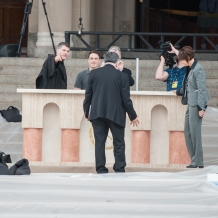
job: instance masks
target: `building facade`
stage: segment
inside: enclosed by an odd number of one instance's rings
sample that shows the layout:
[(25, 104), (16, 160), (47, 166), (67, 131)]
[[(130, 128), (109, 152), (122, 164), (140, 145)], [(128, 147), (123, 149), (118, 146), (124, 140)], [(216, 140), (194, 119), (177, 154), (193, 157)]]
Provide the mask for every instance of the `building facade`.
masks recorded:
[[(56, 45), (60, 42), (65, 40), (64, 35), (65, 31), (78, 31), (79, 19), (81, 16), (83, 27), (83, 31), (119, 32), (135, 32), (135, 0), (121, 0), (117, 1), (113, 0), (66, 0), (62, 1), (58, 0), (44, 0), (51, 29), (53, 34), (54, 44)], [(29, 17), (28, 36), (28, 57), (46, 57), (49, 52), (53, 52), (51, 39), (43, 6), (41, 0), (35, 0), (32, 8), (32, 12)], [(77, 38), (72, 38), (71, 40), (72, 46), (79, 45)], [(88, 36), (84, 36), (84, 39), (89, 42), (96, 39)], [(107, 36), (102, 40), (103, 44), (108, 42), (108, 36)], [(117, 44), (121, 44), (126, 40), (121, 40)]]

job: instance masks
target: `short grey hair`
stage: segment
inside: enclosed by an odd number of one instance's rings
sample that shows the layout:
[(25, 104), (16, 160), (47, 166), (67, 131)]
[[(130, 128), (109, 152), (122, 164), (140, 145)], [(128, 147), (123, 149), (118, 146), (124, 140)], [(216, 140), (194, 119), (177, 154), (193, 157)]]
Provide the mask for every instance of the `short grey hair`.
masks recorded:
[(121, 53), (120, 47), (116, 46), (111, 46), (108, 51), (111, 51), (112, 50), (116, 52), (117, 51), (119, 51)]
[(113, 46), (109, 48), (109, 52), (114, 52), (118, 53), (118, 55), (121, 59), (121, 52), (120, 47), (117, 46)]
[(108, 52), (103, 55), (104, 59), (104, 61), (105, 63), (110, 62), (115, 64), (116, 63), (119, 61), (119, 57), (117, 53), (113, 52)]
[(59, 49), (63, 46), (65, 46), (70, 49), (70, 45), (66, 42), (60, 42), (57, 47)]

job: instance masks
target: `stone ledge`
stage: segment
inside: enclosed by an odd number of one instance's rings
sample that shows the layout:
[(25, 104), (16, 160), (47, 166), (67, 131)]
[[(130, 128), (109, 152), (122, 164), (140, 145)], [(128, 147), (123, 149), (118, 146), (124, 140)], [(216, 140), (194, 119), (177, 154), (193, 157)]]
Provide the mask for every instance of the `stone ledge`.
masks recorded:
[[(84, 173), (96, 173), (95, 169), (95, 165), (92, 163), (88, 163), (68, 162), (30, 162), (30, 166), (32, 174), (33, 173)], [(132, 164), (127, 164), (126, 171), (127, 172), (144, 172), (148, 171), (149, 172), (179, 172), (192, 170), (194, 169), (187, 169), (185, 164), (142, 164), (130, 163)], [(109, 162), (106, 166), (108, 167), (110, 173), (113, 172), (113, 164)]]

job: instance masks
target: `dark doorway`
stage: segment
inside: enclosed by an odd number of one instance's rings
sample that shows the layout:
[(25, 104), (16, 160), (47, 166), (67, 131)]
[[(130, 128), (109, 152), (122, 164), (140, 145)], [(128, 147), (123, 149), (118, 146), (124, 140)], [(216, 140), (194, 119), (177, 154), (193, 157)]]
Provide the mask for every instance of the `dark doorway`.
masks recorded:
[[(7, 44), (17, 44), (19, 43), (20, 35), (21, 28), (24, 14), (24, 11), (26, 0), (0, 0), (0, 45)], [(27, 34), (25, 34), (22, 45), (26, 47), (27, 45)]]
[[(136, 32), (154, 32), (177, 33), (202, 33), (201, 29), (199, 28), (197, 24), (200, 0), (145, 0), (141, 1), (137, 0), (136, 3), (136, 9), (138, 13), (137, 17), (136, 26)], [(148, 39), (150, 44), (155, 47), (160, 39), (160, 37), (149, 37)], [(188, 45), (192, 45), (193, 38), (189, 37), (182, 42), (180, 46)], [(174, 36), (170, 36), (172, 37), (165, 38), (165, 41), (170, 41), (175, 44), (179, 38)], [(140, 40), (136, 40), (136, 45), (142, 48), (147, 46), (140, 41)], [(216, 29), (209, 29), (206, 33), (216, 33)], [(197, 46), (200, 50), (200, 37), (197, 40)], [(210, 40), (215, 43), (215, 37), (210, 37)], [(190, 13), (194, 11), (196, 13)], [(210, 46), (207, 47), (210, 49)]]

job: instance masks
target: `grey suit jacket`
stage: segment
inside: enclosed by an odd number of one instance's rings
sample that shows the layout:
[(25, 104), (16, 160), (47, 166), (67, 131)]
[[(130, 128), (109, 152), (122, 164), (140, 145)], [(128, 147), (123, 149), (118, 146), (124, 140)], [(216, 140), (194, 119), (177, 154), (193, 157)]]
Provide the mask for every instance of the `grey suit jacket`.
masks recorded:
[(199, 110), (205, 110), (206, 108), (207, 102), (210, 98), (210, 96), (207, 90), (206, 79), (206, 77), (205, 72), (203, 68), (197, 60), (195, 60), (188, 73), (188, 69), (187, 72), (184, 78), (183, 83), (183, 88), (177, 90), (177, 95), (181, 95), (186, 96), (187, 94), (188, 101), (188, 105), (191, 106), (198, 106)]

